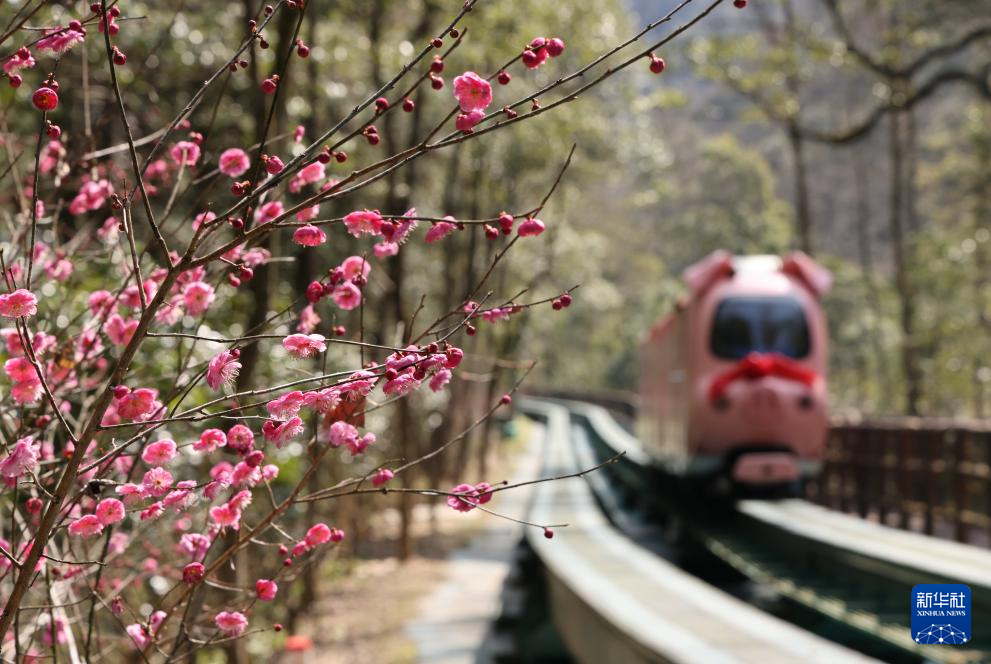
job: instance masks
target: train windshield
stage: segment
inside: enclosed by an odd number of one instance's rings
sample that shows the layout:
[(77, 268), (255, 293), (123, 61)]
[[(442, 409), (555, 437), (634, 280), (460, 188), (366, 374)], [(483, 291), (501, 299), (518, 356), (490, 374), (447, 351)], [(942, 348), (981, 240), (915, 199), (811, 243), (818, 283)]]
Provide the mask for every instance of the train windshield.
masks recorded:
[(718, 305), (714, 319), (711, 338), (711, 351), (718, 357), (728, 359), (741, 359), (750, 352), (779, 353), (795, 359), (806, 357), (810, 350), (810, 338), (807, 321), (800, 301), (792, 297), (772, 296), (768, 297), (731, 297), (724, 300)]

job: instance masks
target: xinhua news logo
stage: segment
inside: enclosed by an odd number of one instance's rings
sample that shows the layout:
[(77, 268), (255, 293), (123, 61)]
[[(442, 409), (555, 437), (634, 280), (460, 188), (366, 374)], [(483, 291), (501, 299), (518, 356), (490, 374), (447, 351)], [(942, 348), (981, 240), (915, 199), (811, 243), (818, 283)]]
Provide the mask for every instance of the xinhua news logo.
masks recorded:
[(913, 639), (917, 643), (927, 645), (957, 645), (967, 643), (971, 638), (971, 592), (968, 586), (961, 584), (919, 584), (913, 588), (911, 596), (911, 630)]

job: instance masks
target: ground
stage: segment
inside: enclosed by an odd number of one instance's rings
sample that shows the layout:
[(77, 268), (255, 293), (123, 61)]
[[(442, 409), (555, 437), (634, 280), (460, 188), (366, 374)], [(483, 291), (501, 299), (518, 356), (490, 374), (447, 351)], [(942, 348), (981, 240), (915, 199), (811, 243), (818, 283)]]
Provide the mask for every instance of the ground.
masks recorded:
[[(408, 622), (417, 617), (421, 602), (447, 580), (451, 565), (448, 559), (451, 553), (466, 546), (497, 518), (478, 511), (459, 514), (437, 499), (432, 505), (420, 504), (414, 510), (414, 556), (404, 563), (386, 552), (394, 550), (389, 544), (398, 529), (398, 514), (392, 509), (375, 516), (373, 526), (376, 538), (362, 548), (383, 553), (353, 561), (352, 572), (321, 584), (329, 591), (316, 604), (297, 632), (312, 638), (314, 646), (303, 661), (285, 656), (281, 661), (285, 663), (304, 661), (308, 664), (409, 664), (417, 660), (417, 649), (406, 628)], [(494, 464), (490, 477), (508, 477), (519, 451), (519, 446), (513, 445)]]

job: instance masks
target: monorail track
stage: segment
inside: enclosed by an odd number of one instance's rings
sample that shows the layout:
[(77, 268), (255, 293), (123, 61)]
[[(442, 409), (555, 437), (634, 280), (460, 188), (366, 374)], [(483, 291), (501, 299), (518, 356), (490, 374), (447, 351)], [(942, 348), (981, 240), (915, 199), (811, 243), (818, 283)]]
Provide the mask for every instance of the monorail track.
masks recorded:
[[(974, 624), (980, 626), (982, 616), (991, 615), (991, 552), (888, 528), (799, 501), (742, 501), (733, 508), (704, 509), (664, 490), (637, 442), (602, 408), (575, 402), (530, 401), (525, 407), (545, 420), (553, 412), (559, 427), (567, 426), (574, 467), (587, 467), (620, 451), (626, 452), (619, 462), (587, 478), (586, 511), (573, 513), (576, 520), (588, 519), (586, 512), (598, 512), (600, 520), (621, 532), (647, 557), (663, 558), (662, 523), (677, 523), (695, 555), (689, 556), (692, 571), (717, 581), (733, 573), (750, 585), (758, 597), (775, 597), (776, 615), (762, 613), (770, 622), (760, 629), (782, 632), (786, 627), (807, 654), (781, 655), (781, 661), (817, 660), (814, 654), (826, 643), (839, 645), (823, 661), (847, 661), (854, 650), (886, 661), (966, 664), (991, 661), (991, 639), (977, 638), (964, 646), (922, 646), (913, 641), (908, 622), (910, 589), (917, 583), (966, 583), (972, 589)], [(535, 536), (530, 542), (550, 572), (553, 606), (573, 606), (581, 594), (559, 560), (558, 539), (540, 542)], [(554, 619), (573, 652), (581, 653), (603, 642), (587, 640), (593, 629), (569, 635), (576, 621)], [(708, 657), (658, 651), (656, 642), (651, 655), (625, 656), (607, 661), (725, 661)], [(695, 635), (695, 647), (714, 631), (724, 630), (711, 615), (707, 626), (695, 624), (696, 633), (675, 621), (681, 641)], [(781, 653), (767, 644), (749, 644), (761, 656), (748, 659), (732, 648), (722, 654), (744, 661), (774, 662)], [(546, 512), (534, 516), (556, 518), (553, 502), (543, 506), (538, 495), (537, 508)], [(597, 618), (601, 621), (618, 614), (616, 607), (604, 607)], [(648, 623), (656, 618), (643, 604), (629, 611), (646, 615)], [(600, 587), (598, 595), (622, 595), (621, 589)], [(610, 570), (608, 558), (597, 564)], [(605, 661), (578, 656), (581, 661)], [(715, 638), (715, 648), (726, 639)], [(796, 632), (813, 640), (805, 642)]]

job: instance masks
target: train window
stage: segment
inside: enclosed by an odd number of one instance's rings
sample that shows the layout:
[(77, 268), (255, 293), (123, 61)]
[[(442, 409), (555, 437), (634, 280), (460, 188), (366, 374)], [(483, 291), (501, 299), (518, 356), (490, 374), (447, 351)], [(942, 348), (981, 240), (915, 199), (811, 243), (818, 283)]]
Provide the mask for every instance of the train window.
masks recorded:
[(779, 353), (792, 358), (802, 358), (808, 355), (810, 348), (810, 336), (802, 305), (796, 298), (780, 296), (766, 297), (731, 297), (724, 300), (718, 305), (714, 318), (710, 344), (713, 354), (720, 358), (741, 359), (750, 352)]

